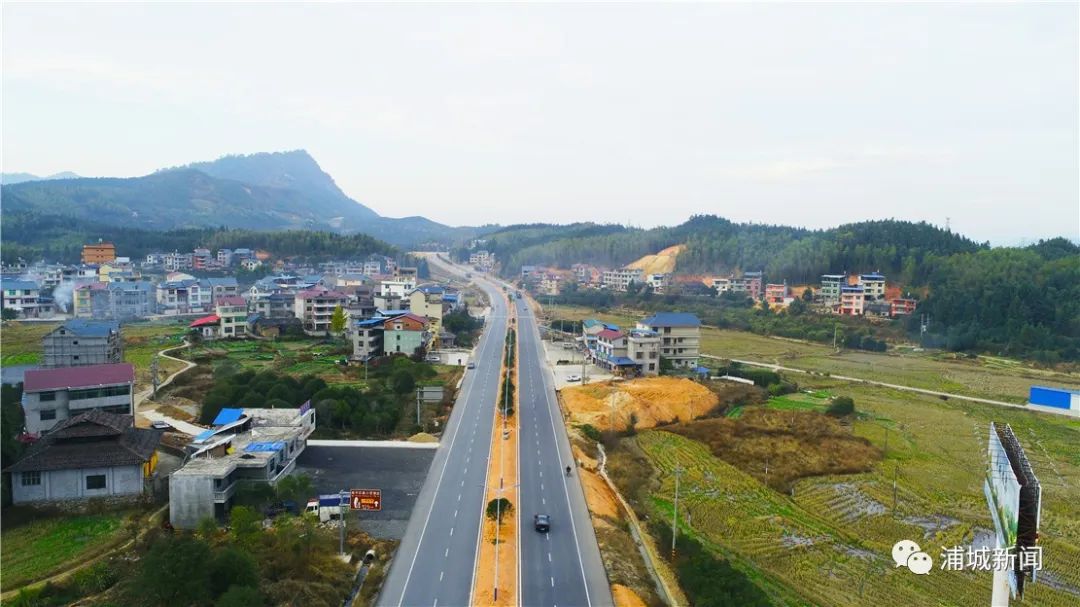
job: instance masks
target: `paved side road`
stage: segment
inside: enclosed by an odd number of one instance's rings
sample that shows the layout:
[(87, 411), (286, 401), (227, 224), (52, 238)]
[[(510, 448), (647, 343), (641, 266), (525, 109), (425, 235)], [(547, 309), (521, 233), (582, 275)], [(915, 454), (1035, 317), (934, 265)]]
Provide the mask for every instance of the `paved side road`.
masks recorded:
[[(1023, 409), (1036, 412), (1051, 412), (1037, 410), (1022, 404), (1013, 403), (931, 390), (841, 375), (830, 374), (828, 378), (857, 383), (861, 383), (934, 396), (942, 396), (952, 399)], [(736, 359), (727, 359), (713, 355), (702, 354), (701, 357), (717, 360), (729, 360), (742, 364), (764, 368), (776, 371), (785, 371), (806, 374), (810, 374), (808, 370), (761, 362)]]

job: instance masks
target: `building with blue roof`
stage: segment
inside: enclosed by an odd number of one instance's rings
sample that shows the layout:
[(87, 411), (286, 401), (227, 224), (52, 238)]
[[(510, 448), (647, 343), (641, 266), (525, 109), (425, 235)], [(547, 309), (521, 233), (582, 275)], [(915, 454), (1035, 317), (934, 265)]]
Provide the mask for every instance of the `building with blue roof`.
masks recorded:
[(700, 329), (701, 323), (697, 316), (691, 313), (673, 312), (659, 312), (637, 323), (637, 328), (654, 332), (659, 339), (659, 356), (671, 362), (675, 368), (690, 369), (697, 366), (700, 354)]
[(120, 363), (123, 359), (122, 338), (119, 323), (115, 321), (98, 321), (83, 319), (72, 319), (55, 328), (42, 338), (43, 355), (41, 367), (48, 368), (71, 367)]
[(52, 303), (43, 303), (40, 293), (40, 286), (37, 282), (25, 280), (4, 280), (0, 283), (2, 291), (2, 304), (4, 309), (14, 310), (20, 318), (31, 318), (52, 317), (54, 310)]

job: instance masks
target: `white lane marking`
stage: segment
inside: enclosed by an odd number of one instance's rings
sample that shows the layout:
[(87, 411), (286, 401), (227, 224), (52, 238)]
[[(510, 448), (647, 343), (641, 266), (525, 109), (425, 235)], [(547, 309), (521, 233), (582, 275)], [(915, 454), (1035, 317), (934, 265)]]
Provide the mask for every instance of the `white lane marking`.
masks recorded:
[(437, 604), (438, 600), (439, 599), (435, 598), (433, 603), (433, 607), (437, 607)]
[(543, 470), (539, 471), (539, 475), (541, 479), (543, 476), (543, 472), (541, 471)]
[(547, 555), (549, 562), (552, 562), (552, 557), (550, 552), (548, 552)]
[(461, 495), (459, 492), (459, 495), (457, 497), (457, 501), (460, 501), (461, 499)]
[(552, 577), (550, 578), (551, 582), (551, 587), (554, 587), (555, 583), (554, 582), (554, 578)]
[(542, 498), (542, 505), (546, 505), (546, 499), (544, 498)]
[(463, 481), (462, 479), (460, 487), (461, 486), (463, 487), (465, 483), (464, 479)]
[[(454, 420), (454, 429), (438, 479), (420, 535), (414, 555), (410, 563), (402, 589), (398, 604), (401, 607), (410, 582), (417, 558), (421, 551), (422, 544), (435, 504), (438, 500), (438, 496), (445, 473), (461, 424), (460, 420)], [(461, 396), (464, 400), (460, 415), (467, 415), (468, 407), (471, 400), (473, 385), (471, 381)], [(483, 354), (488, 350), (492, 342), (486, 334), (482, 339), (482, 343), (478, 351), (478, 358), (483, 358)], [(474, 571), (475, 569), (475, 561), (478, 555), (474, 555)], [(472, 598), (470, 592), (470, 603)]]
[(544, 490), (544, 486), (543, 483), (540, 483), (540, 488), (542, 492)]
[[(445, 571), (441, 571), (440, 574), (439, 580), (442, 581), (444, 576)], [(550, 555), (549, 556), (550, 558)], [(437, 599), (436, 600), (437, 602)]]
[(447, 557), (448, 557), (449, 548), (446, 548), (445, 552), (444, 553), (444, 558)]
[(467, 474), (468, 473), (468, 469), (467, 466), (464, 470), (464, 474)]
[(454, 532), (454, 528), (452, 527), (451, 526), (450, 532), (450, 536), (453, 536)]
[(458, 515), (458, 511), (459, 510), (455, 509), (454, 516), (455, 519)]

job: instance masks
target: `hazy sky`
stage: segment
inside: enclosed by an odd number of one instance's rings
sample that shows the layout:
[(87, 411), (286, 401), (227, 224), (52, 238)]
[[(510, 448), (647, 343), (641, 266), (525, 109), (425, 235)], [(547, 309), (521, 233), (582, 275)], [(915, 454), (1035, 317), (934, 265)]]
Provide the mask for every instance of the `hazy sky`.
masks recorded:
[(996, 244), (1057, 235), (1080, 238), (1079, 7), (1075, 4), (929, 4), (499, 5), (179, 4), (45, 5), (3, 4), (2, 170), (45, 174), (67, 170), (90, 176), (129, 176), (226, 154), (306, 148), (347, 193), (385, 216), (422, 215), (451, 224), (594, 220), (648, 226), (680, 223), (693, 213), (714, 213), (736, 220), (824, 227), (871, 218), (926, 220)]

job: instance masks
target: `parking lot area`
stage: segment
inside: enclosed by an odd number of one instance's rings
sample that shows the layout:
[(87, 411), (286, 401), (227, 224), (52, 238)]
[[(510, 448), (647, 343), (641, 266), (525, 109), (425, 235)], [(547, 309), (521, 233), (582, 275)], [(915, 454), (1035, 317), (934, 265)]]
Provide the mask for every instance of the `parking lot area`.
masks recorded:
[(424, 449), (381, 447), (342, 447), (308, 446), (298, 459), (296, 472), (308, 474), (312, 479), (316, 491), (320, 494), (336, 493), (343, 489), (381, 489), (383, 504), (380, 512), (354, 512), (348, 521), (351, 526), (358, 521), (361, 529), (374, 537), (382, 539), (399, 539), (403, 536), (414, 504), (435, 454), (436, 449)]
[[(579, 385), (584, 381), (590, 382), (611, 379), (612, 375), (605, 370), (595, 365), (589, 364), (585, 365), (585, 374), (582, 367), (583, 355), (579, 350), (569, 342), (551, 342), (545, 341), (543, 344), (547, 361), (553, 370), (557, 390), (567, 386)], [(567, 361), (570, 363), (558, 364), (560, 361)], [(574, 381), (569, 380), (576, 377)]]

